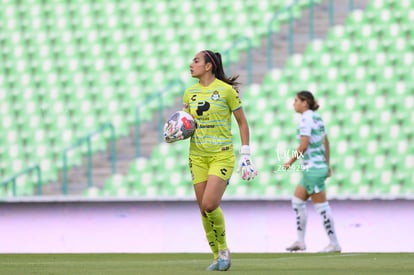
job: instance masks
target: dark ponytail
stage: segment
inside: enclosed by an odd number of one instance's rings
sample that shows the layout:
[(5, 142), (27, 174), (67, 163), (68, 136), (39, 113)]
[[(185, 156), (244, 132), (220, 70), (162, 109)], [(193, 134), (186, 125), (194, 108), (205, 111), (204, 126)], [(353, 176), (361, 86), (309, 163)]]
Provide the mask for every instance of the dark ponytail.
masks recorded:
[(318, 110), (319, 106), (319, 105), (315, 99), (312, 93), (308, 91), (301, 91), (296, 94), (299, 99), (308, 103), (309, 109), (310, 109), (314, 111)]
[(213, 52), (209, 50), (205, 50), (203, 51), (205, 62), (206, 63), (211, 63), (212, 65), (212, 72), (215, 76), (217, 78), (232, 86), (238, 93), (238, 86), (240, 83), (236, 81), (239, 76), (240, 75), (228, 77), (225, 74), (222, 62), (221, 54), (217, 52)]

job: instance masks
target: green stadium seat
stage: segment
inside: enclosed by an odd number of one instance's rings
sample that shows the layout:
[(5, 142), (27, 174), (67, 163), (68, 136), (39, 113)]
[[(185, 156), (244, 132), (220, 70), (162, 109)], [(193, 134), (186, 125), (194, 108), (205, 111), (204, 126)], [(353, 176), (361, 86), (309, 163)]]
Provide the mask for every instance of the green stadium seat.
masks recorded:
[(104, 184), (104, 187), (102, 191), (102, 195), (105, 196), (127, 196), (128, 194), (128, 187), (126, 179), (123, 175), (117, 174), (116, 174), (106, 180)]

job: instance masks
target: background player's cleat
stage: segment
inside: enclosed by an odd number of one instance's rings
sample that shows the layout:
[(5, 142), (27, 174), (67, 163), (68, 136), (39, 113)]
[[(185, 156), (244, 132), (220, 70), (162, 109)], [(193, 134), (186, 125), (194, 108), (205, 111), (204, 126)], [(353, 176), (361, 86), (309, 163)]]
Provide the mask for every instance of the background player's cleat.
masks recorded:
[(292, 244), (292, 245), (286, 248), (286, 250), (291, 252), (296, 251), (302, 251), (306, 250), (306, 246), (304, 242), (296, 241)]
[(329, 244), (328, 246), (323, 249), (323, 250), (319, 252), (322, 253), (339, 253), (341, 252), (341, 248), (340, 245), (336, 244)]
[(206, 270), (209, 271), (217, 271), (219, 270), (219, 266), (218, 259), (215, 259), (212, 264), (209, 265)]
[(221, 250), (219, 251), (218, 266), (218, 270), (222, 271), (226, 271), (230, 268), (231, 264), (230, 252), (229, 249), (224, 249), (226, 250)]

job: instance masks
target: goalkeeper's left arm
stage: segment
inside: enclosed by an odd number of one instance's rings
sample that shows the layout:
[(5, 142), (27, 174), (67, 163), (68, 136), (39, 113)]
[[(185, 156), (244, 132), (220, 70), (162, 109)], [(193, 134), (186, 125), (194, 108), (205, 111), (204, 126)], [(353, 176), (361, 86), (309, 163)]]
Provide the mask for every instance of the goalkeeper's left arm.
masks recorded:
[(238, 124), (239, 128), (242, 145), (240, 149), (240, 158), (237, 172), (241, 171), (242, 179), (247, 180), (251, 180), (256, 176), (258, 172), (251, 159), (251, 155), (249, 143), (250, 133), (248, 124), (242, 108), (238, 109), (238, 110), (234, 111), (234, 115)]

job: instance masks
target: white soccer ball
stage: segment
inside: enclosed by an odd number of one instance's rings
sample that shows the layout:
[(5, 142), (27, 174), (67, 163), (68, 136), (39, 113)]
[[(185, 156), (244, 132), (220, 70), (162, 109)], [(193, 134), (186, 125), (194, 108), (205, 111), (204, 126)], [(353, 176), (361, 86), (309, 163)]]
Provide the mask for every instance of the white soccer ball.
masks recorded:
[(191, 115), (186, 112), (182, 111), (177, 111), (171, 115), (166, 124), (167, 126), (164, 131), (164, 136), (171, 138), (169, 139), (174, 139), (181, 140), (189, 138), (193, 135), (196, 128), (196, 124), (194, 119)]

